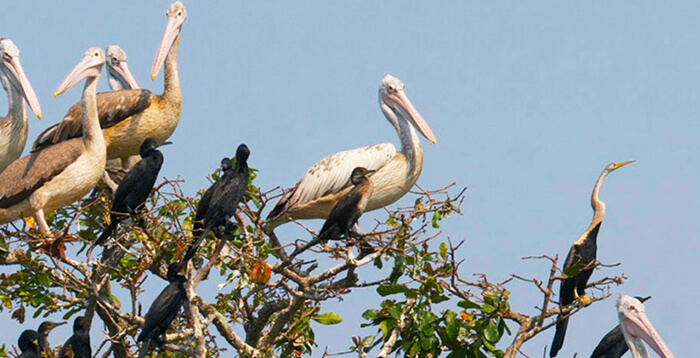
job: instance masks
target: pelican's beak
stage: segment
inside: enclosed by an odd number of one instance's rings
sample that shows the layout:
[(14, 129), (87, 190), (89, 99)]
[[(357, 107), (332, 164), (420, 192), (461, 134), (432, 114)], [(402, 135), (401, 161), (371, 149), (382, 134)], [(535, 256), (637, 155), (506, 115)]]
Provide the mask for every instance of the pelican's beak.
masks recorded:
[(120, 75), (132, 89), (140, 89), (140, 87), (135, 79), (132, 74), (130, 70), (126, 61), (120, 61), (119, 66), (113, 67), (114, 71)]
[(674, 358), (673, 354), (665, 343), (656, 331), (644, 312), (634, 311), (636, 312), (625, 312), (624, 316), (625, 322), (625, 327), (628, 333), (634, 337), (642, 339), (662, 358)]
[(406, 95), (403, 89), (397, 89), (395, 93), (389, 94), (388, 98), (396, 104), (398, 108), (402, 113), (423, 136), (434, 144), (437, 144), (436, 138), (432, 131), (421, 115), (414, 107)]
[(71, 88), (84, 79), (90, 77), (99, 77), (101, 68), (104, 63), (104, 55), (100, 56), (95, 56), (95, 52), (99, 50), (102, 54), (102, 50), (98, 48), (93, 48), (89, 50), (78, 64), (64, 80), (59, 86), (53, 96), (56, 97)]
[(178, 19), (175, 17), (168, 16), (166, 27), (152, 66), (151, 79), (154, 80), (163, 64), (169, 51), (179, 35), (181, 27), (184, 22), (184, 19)]
[(42, 113), (38, 99), (33, 89), (24, 72), (20, 62), (19, 58), (13, 57), (9, 64), (17, 79), (19, 83), (24, 96), (28, 104), (31, 109), (37, 116), (40, 120), (42, 117)]
[(632, 163), (636, 162), (636, 160), (630, 160), (632, 161), (628, 161), (621, 163), (616, 163), (615, 165), (615, 169), (617, 169)]
[(156, 146), (156, 148), (167, 145), (169, 145), (173, 144), (173, 143), (169, 141), (165, 141), (167, 142), (164, 142)]

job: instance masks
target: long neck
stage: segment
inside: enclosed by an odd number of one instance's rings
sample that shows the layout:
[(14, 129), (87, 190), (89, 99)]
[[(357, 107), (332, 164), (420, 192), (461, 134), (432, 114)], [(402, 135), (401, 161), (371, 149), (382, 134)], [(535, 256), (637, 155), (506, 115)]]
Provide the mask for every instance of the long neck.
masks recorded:
[(165, 60), (164, 69), (164, 89), (163, 98), (169, 101), (181, 101), (181, 93), (177, 61), (177, 53), (179, 45), (179, 34), (175, 39), (171, 47)]
[(248, 166), (246, 161), (241, 160), (237, 160), (235, 170), (237, 171), (235, 172), (241, 173), (248, 170)]
[(592, 194), (591, 199), (591, 205), (594, 211), (594, 214), (591, 225), (596, 225), (602, 221), (604, 217), (606, 208), (605, 203), (599, 199), (599, 191), (603, 181), (608, 174), (608, 170), (603, 170), (595, 184)]
[(387, 105), (380, 101), (381, 108), (385, 116), (392, 124), (395, 128), (399, 137), (401, 144), (401, 151), (408, 162), (411, 172), (417, 167), (420, 168), (422, 165), (422, 150), (418, 136), (414, 128), (409, 121), (394, 111)]
[(99, 75), (96, 77), (90, 77), (86, 80), (81, 103), (83, 116), (82, 123), (84, 129), (83, 134), (84, 139), (89, 142), (104, 142), (104, 139), (99, 121), (97, 108), (96, 93)]
[(649, 355), (644, 345), (640, 339), (630, 337), (629, 339), (625, 337), (629, 349), (633, 357), (634, 358), (649, 358)]
[[(0, 73), (2, 84), (7, 93), (8, 99), (8, 117), (12, 118), (12, 132), (19, 132), (27, 129), (26, 122), (27, 124), (27, 113), (23, 96), (20, 90), (14, 86), (8, 77), (0, 70)], [(19, 133), (13, 133), (14, 136)]]

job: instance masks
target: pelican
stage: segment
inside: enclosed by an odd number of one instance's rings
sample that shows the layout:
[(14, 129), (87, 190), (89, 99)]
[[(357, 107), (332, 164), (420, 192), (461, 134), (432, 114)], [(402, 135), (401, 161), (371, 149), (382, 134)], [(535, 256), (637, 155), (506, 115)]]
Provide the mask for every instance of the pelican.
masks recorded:
[(654, 328), (645, 313), (645, 308), (642, 302), (637, 299), (630, 296), (620, 296), (617, 301), (617, 307), (620, 326), (627, 344), (634, 358), (648, 358), (649, 356), (642, 341), (646, 342), (661, 358), (674, 358), (673, 354)]
[(334, 206), (317, 237), (301, 248), (296, 250), (290, 255), (289, 260), (311, 247), (320, 242), (324, 242), (330, 239), (337, 239), (344, 235), (349, 240), (352, 234), (352, 228), (357, 222), (365, 210), (369, 198), (372, 194), (373, 190), (373, 185), (372, 180), (368, 177), (374, 173), (374, 171), (370, 171), (365, 168), (359, 167), (353, 170), (350, 178), (353, 188), (344, 196), (339, 199)]
[[(565, 279), (560, 285), (559, 303), (562, 308), (579, 299), (584, 306), (590, 303), (590, 298), (585, 295), (585, 289), (593, 270), (590, 266), (595, 262), (597, 250), (597, 236), (605, 214), (606, 206), (598, 197), (599, 191), (603, 181), (610, 173), (635, 161), (628, 161), (621, 163), (610, 163), (603, 169), (594, 186), (591, 198), (591, 204), (594, 211), (593, 219), (588, 227), (572, 245), (565, 261), (564, 266), (564, 271), (577, 264), (581, 271), (576, 275)], [(569, 319), (560, 316), (556, 325), (556, 330), (549, 356), (554, 358), (563, 345)]]
[[(607, 333), (595, 348), (590, 358), (621, 358), (628, 350), (628, 346), (626, 342), (620, 325), (618, 325)], [(646, 297), (634, 297), (642, 303), (643, 303), (652, 297), (648, 296)]]
[(50, 230), (45, 220), (45, 214), (79, 199), (90, 191), (99, 180), (104, 170), (106, 153), (104, 137), (101, 132), (97, 115), (96, 90), (100, 72), (105, 60), (103, 51), (98, 48), (90, 48), (80, 62), (60, 85), (54, 96), (63, 93), (84, 79), (86, 80), (82, 95), (83, 125), (86, 129), (80, 138), (71, 139), (23, 157), (15, 161), (0, 174), (0, 225), (22, 217), (34, 215), (41, 231), (47, 237), (51, 237)]
[(127, 56), (124, 50), (120, 47), (116, 45), (110, 45), (105, 48), (107, 69), (109, 88), (113, 91), (132, 89), (140, 89), (140, 87), (129, 69), (127, 62)]
[(270, 232), (276, 227), (291, 220), (321, 218), (326, 219), (336, 201), (352, 189), (348, 180), (354, 168), (361, 167), (376, 171), (372, 178), (374, 190), (368, 201), (366, 210), (371, 211), (391, 204), (399, 199), (411, 189), (421, 174), (423, 155), (416, 129), (427, 139), (436, 145), (436, 138), (431, 129), (414, 107), (404, 92), (404, 83), (388, 74), (383, 77), (379, 90), (379, 101), (380, 107), (387, 120), (395, 127), (401, 143), (401, 151), (397, 151), (396, 147), (391, 143), (378, 144), (341, 152), (329, 156), (314, 164), (293, 188), (286, 190), (268, 216), (265, 229)]
[(41, 109), (35, 93), (24, 72), (20, 62), (20, 51), (11, 39), (0, 38), (0, 80), (8, 96), (8, 113), (4, 118), (0, 118), (0, 172), (4, 170), (9, 164), (20, 157), (27, 141), (28, 131), (27, 113), (24, 103), (25, 99), (33, 112), (41, 119)]
[[(154, 95), (149, 90), (137, 89), (98, 93), (97, 104), (100, 123), (107, 147), (107, 159), (121, 159), (123, 163), (128, 163), (128, 158), (138, 154), (141, 145), (146, 138), (153, 138), (159, 143), (166, 141), (172, 134), (179, 123), (181, 108), (181, 94), (177, 64), (177, 53), (181, 28), (187, 17), (187, 13), (183, 4), (178, 1), (171, 5), (166, 13), (168, 19), (165, 30), (154, 60), (151, 77), (154, 79), (164, 64), (165, 82), (163, 95)], [(81, 137), (82, 131), (80, 120), (80, 107), (74, 104), (59, 124), (44, 131), (34, 143), (32, 151), (34, 151), (71, 138)]]

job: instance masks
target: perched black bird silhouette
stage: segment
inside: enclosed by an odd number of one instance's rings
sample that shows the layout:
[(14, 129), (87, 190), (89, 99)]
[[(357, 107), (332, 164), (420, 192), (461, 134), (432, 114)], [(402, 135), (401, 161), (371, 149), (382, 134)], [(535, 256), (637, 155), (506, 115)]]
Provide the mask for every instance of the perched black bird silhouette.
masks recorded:
[(92, 358), (92, 352), (90, 344), (90, 338), (89, 333), (90, 329), (89, 322), (85, 317), (80, 316), (75, 319), (73, 327), (73, 334), (65, 343), (58, 354), (58, 358)]
[(170, 283), (158, 296), (153, 302), (148, 311), (145, 317), (145, 321), (137, 340), (143, 343), (140, 350), (139, 357), (142, 358), (148, 353), (151, 342), (161, 345), (161, 337), (172, 324), (186, 298), (186, 292), (185, 285), (187, 281), (186, 277), (179, 274), (180, 269), (186, 264), (187, 261), (171, 263), (168, 268), (167, 278)]
[(48, 336), (51, 331), (55, 328), (62, 325), (66, 324), (66, 322), (60, 322), (58, 323), (49, 321), (45, 321), (40, 324), (38, 328), (38, 332), (40, 335), (38, 342), (39, 349), (41, 353), (49, 357), (51, 352), (51, 347), (48, 341)]
[(41, 334), (36, 331), (30, 329), (23, 331), (19, 337), (18, 342), (18, 346), (21, 352), (19, 358), (41, 358), (38, 342), (41, 336)]
[(223, 158), (221, 164), (222, 175), (204, 194), (197, 208), (193, 229), (194, 242), (189, 247), (183, 261), (186, 262), (193, 257), (202, 241), (212, 229), (222, 226), (226, 226), (236, 210), (245, 193), (249, 178), (248, 166), (247, 162), (250, 152), (246, 144), (242, 144), (237, 148), (235, 168), (231, 165), (231, 159)]
[(350, 180), (354, 186), (348, 193), (339, 199), (333, 207), (318, 236), (301, 248), (299, 248), (290, 255), (289, 259), (293, 258), (299, 254), (320, 242), (325, 242), (331, 239), (337, 239), (344, 235), (348, 239), (353, 233), (351, 230), (365, 210), (369, 199), (373, 191), (373, 184), (369, 177), (376, 170), (368, 170), (362, 167), (357, 167), (351, 173)]
[(155, 139), (149, 138), (142, 143), (140, 150), (140, 155), (143, 159), (135, 164), (126, 174), (117, 188), (111, 210), (110, 220), (110, 224), (94, 244), (99, 246), (106, 241), (112, 234), (120, 222), (128, 217), (136, 214), (138, 209), (148, 198), (156, 181), (163, 162), (163, 154), (157, 148), (164, 145), (171, 144), (171, 142), (165, 142), (159, 145)]
[[(621, 326), (618, 325), (607, 333), (596, 347), (591, 355), (591, 358), (621, 358), (629, 349), (624, 337)], [(650, 296), (646, 297), (634, 297), (638, 300), (643, 303), (652, 297)]]
[[(585, 289), (592, 274), (597, 257), (597, 237), (606, 212), (606, 204), (600, 200), (598, 195), (602, 184), (607, 175), (620, 168), (635, 161), (627, 161), (622, 163), (610, 163), (603, 169), (594, 186), (591, 197), (591, 205), (594, 211), (593, 217), (589, 226), (572, 245), (564, 263), (564, 273), (578, 267), (578, 272), (560, 282), (559, 306), (563, 307), (571, 304), (578, 300), (584, 306), (590, 304), (591, 299), (585, 295)], [(563, 346), (569, 319), (568, 317), (562, 318), (560, 314), (556, 324), (555, 333), (550, 351), (550, 358), (555, 357)]]

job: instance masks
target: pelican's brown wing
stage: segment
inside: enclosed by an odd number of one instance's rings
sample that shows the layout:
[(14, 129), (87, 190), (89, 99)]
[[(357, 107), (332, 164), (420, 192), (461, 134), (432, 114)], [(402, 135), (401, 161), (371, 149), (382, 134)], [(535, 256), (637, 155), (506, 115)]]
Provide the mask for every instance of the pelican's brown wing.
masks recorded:
[[(148, 90), (137, 89), (135, 90), (123, 90), (97, 93), (97, 105), (100, 124), (103, 129), (111, 127), (137, 114), (142, 112), (152, 103), (155, 96)], [(82, 113), (81, 104), (79, 101), (69, 109), (62, 121), (48, 128), (42, 132), (32, 145), (32, 152), (42, 149), (54, 144), (73, 138), (77, 138), (82, 136)]]
[(28, 197), (45, 183), (62, 172), (80, 156), (85, 150), (84, 142), (80, 139), (73, 139), (54, 145), (21, 158), (15, 161), (0, 174), (0, 208), (8, 208), (22, 201)]

